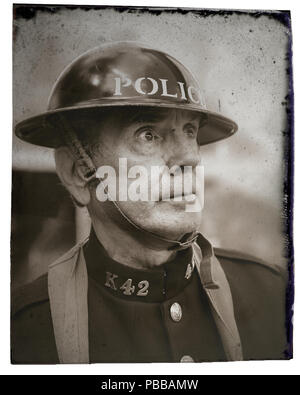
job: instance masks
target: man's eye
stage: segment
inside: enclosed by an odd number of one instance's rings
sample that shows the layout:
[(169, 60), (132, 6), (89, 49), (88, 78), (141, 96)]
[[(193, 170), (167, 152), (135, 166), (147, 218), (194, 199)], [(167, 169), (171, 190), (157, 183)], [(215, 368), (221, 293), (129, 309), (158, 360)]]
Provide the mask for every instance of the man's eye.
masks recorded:
[(189, 137), (192, 137), (196, 136), (197, 132), (197, 128), (193, 125), (191, 124), (189, 124), (185, 126), (184, 131)]
[(153, 142), (159, 138), (159, 136), (152, 130), (154, 129), (148, 128), (143, 128), (143, 129), (138, 131), (138, 136), (137, 134), (138, 139), (142, 140), (142, 141), (150, 143)]

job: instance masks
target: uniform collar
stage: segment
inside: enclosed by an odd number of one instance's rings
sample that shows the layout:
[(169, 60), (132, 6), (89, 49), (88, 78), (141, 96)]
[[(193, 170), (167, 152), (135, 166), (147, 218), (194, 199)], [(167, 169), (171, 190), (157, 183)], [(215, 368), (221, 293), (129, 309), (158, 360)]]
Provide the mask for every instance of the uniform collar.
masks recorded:
[(190, 283), (194, 270), (193, 252), (191, 247), (185, 250), (178, 251), (175, 259), (159, 267), (150, 270), (142, 269), (136, 269), (115, 261), (109, 257), (104, 248), (99, 241), (93, 229), (92, 230), (89, 239), (84, 248), (84, 255), (86, 260), (88, 273), (91, 278), (99, 285), (115, 296), (131, 301), (150, 302), (162, 302), (175, 296), (179, 293)]

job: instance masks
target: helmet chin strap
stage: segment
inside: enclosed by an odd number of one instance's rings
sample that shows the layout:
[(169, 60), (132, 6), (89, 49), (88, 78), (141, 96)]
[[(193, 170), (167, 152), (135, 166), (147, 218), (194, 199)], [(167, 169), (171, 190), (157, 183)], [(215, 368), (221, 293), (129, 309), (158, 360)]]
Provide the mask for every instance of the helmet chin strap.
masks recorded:
[[(196, 231), (185, 234), (180, 240), (174, 240), (166, 238), (159, 234), (155, 233), (143, 228), (137, 224), (126, 214), (124, 212), (115, 200), (111, 199), (107, 191), (105, 191), (110, 201), (114, 206), (118, 213), (135, 234), (136, 237), (142, 239), (146, 236), (148, 244), (152, 249), (159, 250), (166, 249), (176, 251), (189, 248), (196, 240), (200, 232)], [(101, 179), (97, 178), (96, 173), (96, 167), (93, 162), (93, 161), (84, 148), (75, 133), (72, 129), (70, 124), (66, 121), (64, 117), (60, 114), (59, 118), (64, 129), (65, 140), (69, 148), (76, 159), (80, 161), (83, 166), (87, 171), (81, 173), (88, 184), (97, 180), (101, 183)]]
[(110, 200), (123, 218), (134, 228), (140, 233), (147, 237), (147, 240), (153, 249), (159, 250), (163, 249), (167, 249), (175, 251), (182, 250), (187, 248), (191, 246), (193, 242), (197, 239), (199, 232), (193, 232), (186, 234), (179, 240), (174, 240), (163, 237), (163, 236), (145, 229), (135, 223), (129, 216), (125, 214), (116, 201)]
[[(152, 232), (144, 228), (137, 224), (126, 214), (124, 212), (119, 205), (115, 200), (110, 199), (108, 192), (106, 192), (110, 203), (112, 203), (114, 207), (117, 211), (121, 218), (125, 220), (127, 228), (129, 224), (129, 229), (131, 233), (133, 233), (136, 238), (144, 241), (146, 236), (148, 246), (155, 250), (164, 250), (166, 249), (176, 251), (186, 249), (190, 247), (194, 243), (197, 238), (199, 234), (197, 231), (185, 234), (180, 240), (174, 240), (166, 238), (158, 233)], [(100, 182), (102, 181), (97, 178), (96, 175), (87, 182), (90, 182), (96, 179)]]

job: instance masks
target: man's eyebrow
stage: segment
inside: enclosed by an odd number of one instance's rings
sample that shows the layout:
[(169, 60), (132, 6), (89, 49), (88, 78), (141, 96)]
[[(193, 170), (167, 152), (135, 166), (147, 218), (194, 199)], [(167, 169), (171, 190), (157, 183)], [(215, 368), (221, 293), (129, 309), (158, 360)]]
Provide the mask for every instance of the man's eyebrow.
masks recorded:
[(139, 112), (128, 119), (128, 123), (143, 123), (152, 122), (154, 123), (159, 122), (163, 120), (167, 117), (167, 114), (165, 114), (157, 112), (152, 112), (143, 111)]
[[(139, 110), (131, 113), (124, 117), (124, 122), (128, 127), (130, 124), (147, 123), (157, 123), (167, 118), (170, 110), (168, 109), (139, 109)], [(203, 115), (196, 112), (188, 112), (187, 114), (183, 114), (185, 123), (196, 121), (200, 121), (202, 119)]]

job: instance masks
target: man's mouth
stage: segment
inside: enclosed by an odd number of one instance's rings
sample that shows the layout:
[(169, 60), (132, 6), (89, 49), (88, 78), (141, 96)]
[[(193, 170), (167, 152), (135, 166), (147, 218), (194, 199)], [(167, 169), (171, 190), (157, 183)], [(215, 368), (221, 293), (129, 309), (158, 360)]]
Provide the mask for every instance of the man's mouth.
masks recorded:
[(182, 202), (190, 201), (194, 201), (196, 198), (196, 193), (193, 191), (189, 193), (177, 193), (171, 192), (168, 194), (161, 194), (159, 201), (170, 201), (179, 202), (184, 201)]

